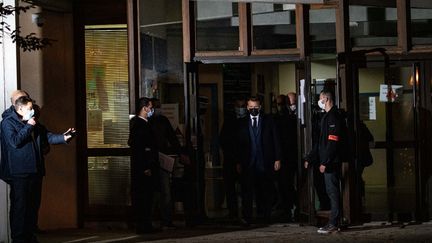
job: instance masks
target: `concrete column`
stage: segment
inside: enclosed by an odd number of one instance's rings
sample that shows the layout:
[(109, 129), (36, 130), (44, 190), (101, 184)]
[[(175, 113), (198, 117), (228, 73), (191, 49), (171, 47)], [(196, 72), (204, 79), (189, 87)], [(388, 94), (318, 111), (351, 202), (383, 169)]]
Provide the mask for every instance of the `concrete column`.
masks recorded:
[[(3, 37), (0, 41), (0, 85), (0, 109), (1, 113), (10, 106), (10, 95), (13, 90), (17, 89), (17, 57), (16, 46), (7, 34), (3, 33)], [(9, 218), (8, 214), (9, 208), (9, 201), (8, 188), (7, 184), (0, 180), (0, 242), (10, 242)], [(15, 16), (10, 16), (2, 20), (10, 24), (11, 29), (15, 29), (16, 23)], [(15, 0), (1, 0), (6, 5), (10, 5), (15, 6)]]

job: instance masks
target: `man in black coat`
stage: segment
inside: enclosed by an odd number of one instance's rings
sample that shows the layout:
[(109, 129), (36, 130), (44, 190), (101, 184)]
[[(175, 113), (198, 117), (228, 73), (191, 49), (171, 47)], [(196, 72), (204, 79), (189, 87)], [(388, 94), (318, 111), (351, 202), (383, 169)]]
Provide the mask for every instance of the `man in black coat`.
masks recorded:
[(280, 220), (287, 221), (292, 221), (292, 211), (294, 204), (296, 195), (295, 184), (295, 177), (297, 169), (297, 117), (288, 109), (287, 102), (288, 98), (284, 95), (280, 95), (276, 98), (278, 111), (273, 117), (279, 133), (282, 156), (282, 168), (276, 174), (276, 180), (279, 202), (277, 205), (277, 209), (282, 210), (282, 214)]
[(237, 98), (234, 103), (234, 112), (230, 116), (226, 116), (220, 133), (220, 145), (223, 151), (223, 173), (225, 192), (228, 210), (229, 210), (229, 218), (238, 218), (238, 203), (236, 189), (236, 184), (238, 181), (238, 174), (236, 168), (237, 161), (236, 160), (237, 153), (236, 146), (236, 141), (232, 136), (237, 132), (238, 128), (239, 121), (247, 115), (246, 104), (246, 100), (241, 98)]
[(159, 184), (158, 179), (159, 166), (158, 159), (158, 147), (157, 147), (155, 135), (150, 124), (149, 120), (153, 113), (153, 105), (150, 99), (145, 97), (139, 99), (136, 106), (136, 116), (131, 119), (130, 124), (129, 145), (131, 148), (131, 195), (132, 205), (136, 222), (136, 233), (141, 234), (154, 232), (151, 215), (152, 211), (153, 198), (155, 190)]
[(264, 115), (261, 111), (260, 99), (252, 97), (247, 100), (247, 107), (249, 114), (239, 122), (239, 126), (237, 136), (238, 165), (236, 166), (241, 177), (242, 191), (242, 207), (243, 219), (247, 225), (250, 223), (253, 212), (253, 197), (255, 197), (257, 208), (257, 215), (262, 218), (265, 222), (269, 222), (271, 214), (271, 209), (274, 196), (274, 186), (273, 182), (274, 172), (279, 170), (281, 166), (281, 152), (277, 130), (273, 120), (271, 116)]
[[(339, 188), (340, 180), (339, 182), (341, 158), (341, 143), (343, 138), (342, 123), (343, 122), (337, 108), (334, 104), (334, 97), (331, 91), (323, 90), (320, 94), (320, 100), (317, 102), (321, 109), (325, 110), (325, 113), (321, 121), (321, 127), (318, 146), (314, 147), (316, 151), (312, 151), (313, 157), (319, 158), (319, 171), (324, 174), (324, 178), (326, 187), (326, 191), (330, 200), (331, 211), (329, 221), (327, 225), (319, 229), (317, 233), (326, 234), (338, 231), (339, 220), (340, 216), (340, 192)], [(305, 167), (308, 167), (308, 161), (305, 162)]]

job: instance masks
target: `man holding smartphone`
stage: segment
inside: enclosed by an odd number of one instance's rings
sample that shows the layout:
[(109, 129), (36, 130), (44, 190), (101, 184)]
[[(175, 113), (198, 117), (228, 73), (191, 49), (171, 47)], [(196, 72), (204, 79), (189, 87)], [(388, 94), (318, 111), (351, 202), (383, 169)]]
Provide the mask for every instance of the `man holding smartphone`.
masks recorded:
[(0, 136), (1, 142), (1, 154), (0, 173), (1, 179), (10, 184), (10, 199), (11, 203), (10, 214), (10, 225), (13, 242), (37, 242), (35, 235), (37, 220), (38, 207), (40, 201), (36, 192), (39, 190), (42, 184), (42, 178), (45, 172), (43, 157), (43, 141), (46, 140), (50, 144), (65, 144), (71, 137), (71, 135), (59, 134), (54, 134), (42, 129), (38, 126), (34, 116), (33, 101), (27, 95), (17, 98), (14, 104), (14, 110), (10, 109), (3, 113)]

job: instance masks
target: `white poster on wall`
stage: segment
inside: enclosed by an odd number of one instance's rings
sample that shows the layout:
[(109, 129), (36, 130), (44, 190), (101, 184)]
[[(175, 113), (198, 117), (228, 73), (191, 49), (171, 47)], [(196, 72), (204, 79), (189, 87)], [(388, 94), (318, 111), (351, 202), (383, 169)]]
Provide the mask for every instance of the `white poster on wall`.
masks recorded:
[(369, 120), (376, 120), (376, 97), (369, 97)]
[(306, 103), (305, 92), (305, 79), (301, 79), (300, 82), (300, 92), (298, 106), (298, 117), (301, 121), (301, 124), (304, 125), (304, 104)]
[(385, 84), (381, 84), (380, 87), (380, 99), (379, 97), (380, 102), (398, 102), (403, 93), (403, 86), (401, 85), (391, 85), (391, 90), (388, 89), (389, 85)]

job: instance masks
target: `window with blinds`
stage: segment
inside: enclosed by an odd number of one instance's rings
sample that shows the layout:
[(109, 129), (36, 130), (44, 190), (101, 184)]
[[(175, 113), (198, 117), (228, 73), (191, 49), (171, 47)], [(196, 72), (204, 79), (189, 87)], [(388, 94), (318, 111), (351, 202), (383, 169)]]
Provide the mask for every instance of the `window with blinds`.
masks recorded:
[(86, 76), (87, 130), (87, 140), (88, 148), (106, 148), (127, 147), (127, 142), (129, 130), (129, 101), (128, 78), (127, 29), (98, 29), (94, 29), (86, 29), (85, 34)]
[[(112, 156), (115, 149), (126, 148), (129, 132), (129, 97), (127, 33), (126, 26), (86, 26), (85, 35), (86, 94), (87, 128), (87, 150), (102, 151), (96, 156), (87, 157), (88, 173), (88, 200), (89, 206), (125, 206), (130, 205), (129, 189), (130, 185), (130, 156)], [(104, 148), (110, 148), (110, 150), (96, 150)]]

